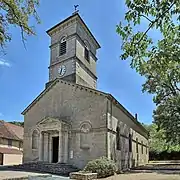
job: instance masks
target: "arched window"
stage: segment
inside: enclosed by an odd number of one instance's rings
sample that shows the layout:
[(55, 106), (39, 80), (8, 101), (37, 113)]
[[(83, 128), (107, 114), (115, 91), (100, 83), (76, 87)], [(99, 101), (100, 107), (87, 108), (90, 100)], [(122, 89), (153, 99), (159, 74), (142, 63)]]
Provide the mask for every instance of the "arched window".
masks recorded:
[(37, 149), (38, 148), (38, 144), (39, 134), (37, 130), (34, 130), (32, 136), (32, 149)]
[(121, 146), (120, 137), (120, 128), (118, 126), (116, 129), (116, 146), (117, 150), (121, 150)]
[(61, 39), (60, 43), (60, 47), (59, 54), (60, 56), (64, 54), (66, 54), (66, 37), (65, 36)]
[(84, 49), (85, 47), (84, 51), (84, 55), (85, 59), (89, 62), (90, 61), (89, 48), (87, 44), (87, 42), (83, 42), (85, 43), (85, 45)]
[(90, 133), (91, 129), (91, 125), (88, 123), (85, 123), (82, 125), (81, 126), (80, 132), (81, 130), (80, 138), (80, 147), (83, 149), (89, 149), (90, 147), (91, 141), (91, 137)]

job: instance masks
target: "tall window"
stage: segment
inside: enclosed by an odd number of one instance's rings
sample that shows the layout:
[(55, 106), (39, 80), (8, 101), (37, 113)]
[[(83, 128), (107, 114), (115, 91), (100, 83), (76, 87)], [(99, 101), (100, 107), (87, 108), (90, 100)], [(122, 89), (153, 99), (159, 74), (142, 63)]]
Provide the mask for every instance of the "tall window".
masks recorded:
[(38, 134), (37, 130), (34, 130), (32, 136), (32, 149), (37, 149), (38, 147), (38, 138), (39, 134)]
[(89, 52), (90, 46), (89, 44), (85, 39), (84, 44), (85, 44), (84, 51), (84, 55), (85, 59), (89, 62), (90, 60), (90, 56)]
[(86, 60), (89, 62), (90, 58), (89, 55), (89, 51), (87, 47), (85, 47), (84, 55)]
[(132, 136), (133, 135), (129, 134), (129, 152), (132, 152)]
[(60, 50), (58, 51), (60, 51), (59, 55), (62, 56), (60, 55), (66, 54), (66, 37), (63, 37), (60, 42)]
[(141, 141), (141, 151), (143, 155), (143, 141)]
[(11, 147), (12, 147), (12, 140), (10, 139), (8, 139), (8, 146)]
[(116, 146), (117, 150), (121, 150), (120, 136), (120, 128), (118, 126), (116, 129)]
[(138, 138), (136, 138), (136, 153), (138, 153)]
[(146, 155), (147, 153), (147, 143), (146, 145)]

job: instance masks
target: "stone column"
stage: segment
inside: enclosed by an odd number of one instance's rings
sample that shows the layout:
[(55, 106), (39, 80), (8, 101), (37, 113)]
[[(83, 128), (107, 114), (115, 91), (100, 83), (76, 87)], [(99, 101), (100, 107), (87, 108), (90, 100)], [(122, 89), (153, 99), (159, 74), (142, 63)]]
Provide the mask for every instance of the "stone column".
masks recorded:
[(48, 139), (47, 137), (48, 141), (47, 144), (48, 148), (47, 157), (48, 155), (47, 159), (49, 163), (49, 153), (50, 149), (49, 145), (50, 137), (50, 133), (48, 133)]
[(62, 125), (61, 123), (59, 130), (59, 157), (58, 162), (61, 163), (62, 161)]
[(49, 145), (48, 138), (48, 133), (46, 133), (48, 132), (44, 133), (44, 161), (48, 161), (49, 154), (47, 153), (49, 153), (48, 146)]
[(40, 132), (39, 143), (39, 161), (42, 161), (43, 160), (42, 155), (42, 142), (43, 144), (42, 140), (43, 142), (43, 137), (42, 132)]
[(68, 159), (68, 131), (65, 131), (64, 134), (64, 163), (67, 163)]
[(52, 160), (52, 136), (53, 135), (49, 134), (49, 161), (51, 164)]

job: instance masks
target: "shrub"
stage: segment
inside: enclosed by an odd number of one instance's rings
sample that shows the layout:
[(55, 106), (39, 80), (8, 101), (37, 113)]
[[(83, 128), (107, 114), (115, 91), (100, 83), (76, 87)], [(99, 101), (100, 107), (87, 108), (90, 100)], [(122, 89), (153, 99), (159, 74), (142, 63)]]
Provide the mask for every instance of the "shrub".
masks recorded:
[(93, 160), (89, 162), (88, 163), (84, 169), (85, 172), (88, 172), (97, 173), (98, 178), (102, 178), (107, 177), (113, 175), (116, 171), (116, 166), (114, 162), (105, 157), (101, 157), (101, 158)]

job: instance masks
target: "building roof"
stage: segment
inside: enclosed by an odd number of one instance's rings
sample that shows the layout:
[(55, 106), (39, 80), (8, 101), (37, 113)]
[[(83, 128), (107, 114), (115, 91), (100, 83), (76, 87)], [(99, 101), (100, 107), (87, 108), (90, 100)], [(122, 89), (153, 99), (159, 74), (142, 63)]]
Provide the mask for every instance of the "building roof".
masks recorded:
[(47, 34), (50, 34), (50, 32), (59, 26), (71, 19), (77, 16), (77, 19), (78, 17), (81, 22), (85, 27), (88, 32), (92, 37), (96, 43), (98, 48), (100, 48), (100, 45), (94, 36), (91, 32), (86, 24), (78, 13), (73, 13), (73, 14), (64, 20), (54, 26), (45, 32), (47, 32)]
[(24, 128), (20, 126), (9, 123), (2, 120), (0, 120), (0, 137), (8, 139), (17, 140), (22, 141), (23, 139)]
[(49, 90), (59, 82), (64, 83), (69, 85), (78, 87), (85, 90), (88, 90), (93, 93), (105, 96), (107, 98), (113, 101), (113, 103), (127, 115), (134, 123), (138, 126), (147, 134), (148, 134), (148, 131), (144, 128), (140, 122), (138, 122), (136, 118), (123, 106), (114, 98), (111, 94), (107, 93), (91, 88), (81, 85), (77, 84), (67, 81), (65, 81), (59, 78), (58, 78), (54, 80), (54, 82), (43, 91), (40, 94), (40, 95), (35, 98), (32, 102), (22, 113), (24, 116), (28, 110), (32, 108), (31, 107), (45, 95)]
[(0, 153), (5, 154), (22, 154), (22, 151), (21, 151), (17, 149), (10, 148), (0, 147)]

